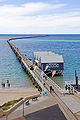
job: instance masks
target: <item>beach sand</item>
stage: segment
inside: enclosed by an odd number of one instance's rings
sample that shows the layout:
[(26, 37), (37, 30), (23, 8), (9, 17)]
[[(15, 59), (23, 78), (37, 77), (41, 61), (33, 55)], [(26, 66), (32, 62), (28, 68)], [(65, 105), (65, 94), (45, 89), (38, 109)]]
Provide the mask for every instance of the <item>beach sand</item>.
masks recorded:
[(26, 97), (30, 95), (39, 94), (39, 91), (35, 88), (25, 88), (23, 89), (0, 89), (0, 106), (3, 105), (3, 104), (8, 102), (9, 101), (13, 100), (17, 100), (17, 99)]

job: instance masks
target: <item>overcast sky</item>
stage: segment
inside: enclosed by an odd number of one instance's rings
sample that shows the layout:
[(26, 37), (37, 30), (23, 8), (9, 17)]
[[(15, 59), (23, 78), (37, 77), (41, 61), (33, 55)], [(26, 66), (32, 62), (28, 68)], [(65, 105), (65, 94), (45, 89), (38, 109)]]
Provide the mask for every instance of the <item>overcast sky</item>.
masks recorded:
[(0, 33), (54, 33), (52, 34), (59, 33), (80, 33), (80, 0), (0, 0)]

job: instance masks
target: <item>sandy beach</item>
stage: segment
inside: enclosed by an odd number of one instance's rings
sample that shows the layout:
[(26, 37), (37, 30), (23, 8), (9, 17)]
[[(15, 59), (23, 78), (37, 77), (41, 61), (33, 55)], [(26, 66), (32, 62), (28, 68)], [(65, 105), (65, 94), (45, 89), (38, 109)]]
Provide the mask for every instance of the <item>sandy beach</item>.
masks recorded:
[(28, 97), (26, 96), (33, 95), (39, 93), (39, 91), (35, 88), (26, 88), (22, 89), (0, 89), (0, 106), (3, 104), (9, 102), (7, 101), (15, 100), (21, 98)]

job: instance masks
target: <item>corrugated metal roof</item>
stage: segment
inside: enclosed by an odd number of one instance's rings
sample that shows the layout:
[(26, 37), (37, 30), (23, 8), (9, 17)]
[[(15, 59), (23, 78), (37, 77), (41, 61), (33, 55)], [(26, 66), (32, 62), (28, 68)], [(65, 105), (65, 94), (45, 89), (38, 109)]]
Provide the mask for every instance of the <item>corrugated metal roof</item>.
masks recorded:
[(34, 52), (34, 57), (37, 56), (35, 57), (39, 59), (37, 60), (41, 59), (41, 63), (54, 63), (52, 62), (57, 63), (63, 63), (64, 62), (63, 59), (62, 55), (60, 55), (50, 52)]

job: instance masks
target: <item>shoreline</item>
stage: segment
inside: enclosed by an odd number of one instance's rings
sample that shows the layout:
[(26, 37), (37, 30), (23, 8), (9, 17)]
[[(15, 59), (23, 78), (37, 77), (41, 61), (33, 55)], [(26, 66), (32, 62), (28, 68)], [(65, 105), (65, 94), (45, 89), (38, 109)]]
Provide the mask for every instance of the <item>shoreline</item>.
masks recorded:
[(1, 95), (0, 100), (0, 105), (2, 105), (7, 102), (13, 100), (18, 99), (22, 97), (24, 98), (24, 97), (38, 93), (39, 93), (37, 89), (35, 88), (25, 88), (27, 89), (23, 88), (25, 89), (0, 89), (0, 97)]

